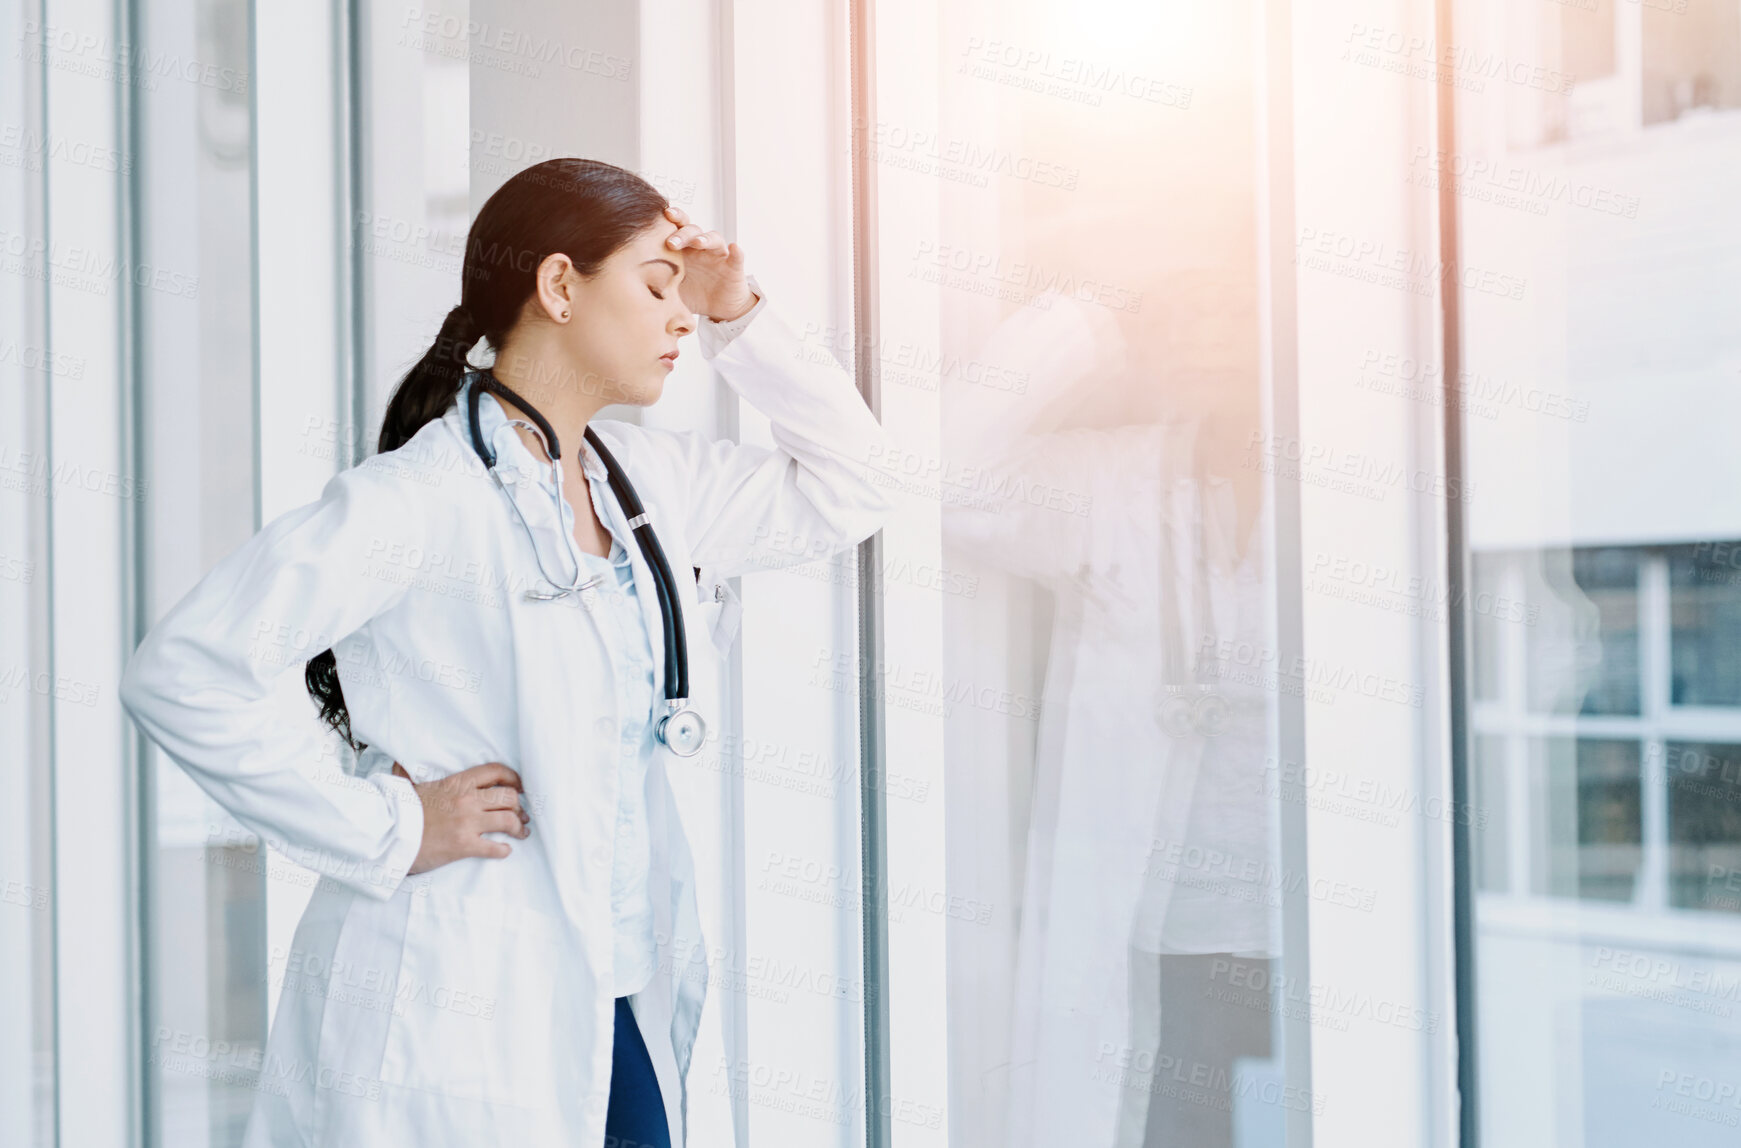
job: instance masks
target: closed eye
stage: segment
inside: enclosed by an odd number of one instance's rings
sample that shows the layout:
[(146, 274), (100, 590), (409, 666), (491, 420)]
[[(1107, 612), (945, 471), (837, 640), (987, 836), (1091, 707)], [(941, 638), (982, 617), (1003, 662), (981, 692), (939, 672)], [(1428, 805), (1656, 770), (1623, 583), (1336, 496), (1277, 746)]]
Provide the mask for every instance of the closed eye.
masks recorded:
[(649, 290), (654, 296), (656, 298), (663, 300), (665, 296), (660, 293), (649, 286)]

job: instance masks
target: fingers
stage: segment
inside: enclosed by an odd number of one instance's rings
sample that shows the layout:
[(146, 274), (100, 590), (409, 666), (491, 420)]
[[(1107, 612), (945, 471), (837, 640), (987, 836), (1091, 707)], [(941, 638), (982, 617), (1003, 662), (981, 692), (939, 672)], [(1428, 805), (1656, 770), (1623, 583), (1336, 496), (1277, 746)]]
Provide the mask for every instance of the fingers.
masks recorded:
[(466, 775), (468, 783), (480, 787), (503, 785), (511, 786), (517, 789), (524, 789), (518, 773), (501, 763), (492, 762), (469, 768), (461, 772)]
[(480, 833), (499, 832), (522, 838), (529, 836), (530, 829), (517, 812), (509, 810), (487, 811), (482, 815)]
[(688, 223), (688, 217), (685, 211), (676, 205), (668, 204), (664, 212), (671, 221), (680, 225)]
[(674, 248), (687, 248), (693, 250), (705, 250), (720, 253), (726, 253), (730, 245), (718, 231), (706, 231), (695, 225), (691, 224), (679, 228), (667, 240), (668, 245)]
[(519, 810), (520, 791), (510, 786), (493, 786), (477, 791), (482, 801), (482, 808), (490, 810), (501, 809)]

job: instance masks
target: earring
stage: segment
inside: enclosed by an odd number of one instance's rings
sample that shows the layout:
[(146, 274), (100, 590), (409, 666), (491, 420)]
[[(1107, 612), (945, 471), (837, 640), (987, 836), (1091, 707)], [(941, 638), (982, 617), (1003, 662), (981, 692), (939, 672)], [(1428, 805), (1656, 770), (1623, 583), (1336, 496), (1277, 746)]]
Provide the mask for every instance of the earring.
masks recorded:
[(569, 319), (570, 315), (569, 311), (565, 309), (561, 315), (561, 319), (565, 321)]

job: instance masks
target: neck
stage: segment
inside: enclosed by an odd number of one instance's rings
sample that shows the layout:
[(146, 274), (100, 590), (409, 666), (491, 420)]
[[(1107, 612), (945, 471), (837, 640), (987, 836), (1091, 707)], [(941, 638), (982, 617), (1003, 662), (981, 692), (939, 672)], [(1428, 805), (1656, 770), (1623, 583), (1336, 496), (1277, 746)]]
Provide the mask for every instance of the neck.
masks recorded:
[[(528, 345), (532, 340), (508, 340), (498, 353), (492, 375), (537, 411), (557, 434), (564, 467), (579, 468), (585, 428), (593, 417), (611, 401), (602, 387), (585, 383), (600, 376), (573, 363), (569, 357), (555, 353), (555, 348)], [(518, 416), (536, 424), (525, 406), (495, 394), (511, 417)], [(516, 428), (533, 453), (542, 455), (537, 436), (523, 428)]]

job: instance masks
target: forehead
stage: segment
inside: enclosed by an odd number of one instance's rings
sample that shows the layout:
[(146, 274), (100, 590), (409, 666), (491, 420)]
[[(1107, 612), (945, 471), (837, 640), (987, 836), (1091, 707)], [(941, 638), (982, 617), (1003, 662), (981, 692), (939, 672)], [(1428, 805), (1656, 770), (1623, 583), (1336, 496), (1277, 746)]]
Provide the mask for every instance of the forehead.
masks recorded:
[[(684, 266), (683, 251), (669, 247), (665, 241), (680, 228), (668, 219), (661, 219), (638, 233), (622, 250), (632, 264), (638, 267), (647, 260), (663, 258), (675, 264), (680, 271)], [(652, 264), (648, 270), (670, 270), (662, 264)]]

